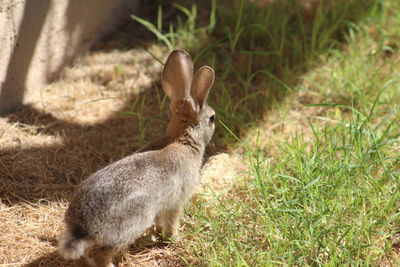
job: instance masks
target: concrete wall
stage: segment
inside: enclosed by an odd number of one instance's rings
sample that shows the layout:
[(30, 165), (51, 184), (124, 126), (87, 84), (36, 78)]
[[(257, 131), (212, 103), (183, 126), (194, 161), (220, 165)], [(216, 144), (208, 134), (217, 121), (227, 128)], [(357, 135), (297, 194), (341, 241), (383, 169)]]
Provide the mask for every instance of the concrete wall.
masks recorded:
[(138, 0), (0, 0), (0, 115), (8, 112), (21, 104), (28, 95), (43, 88), (47, 80), (53, 77), (65, 64), (70, 62), (78, 54), (88, 49), (91, 44), (103, 34), (112, 28), (118, 20), (126, 16), (136, 8)]

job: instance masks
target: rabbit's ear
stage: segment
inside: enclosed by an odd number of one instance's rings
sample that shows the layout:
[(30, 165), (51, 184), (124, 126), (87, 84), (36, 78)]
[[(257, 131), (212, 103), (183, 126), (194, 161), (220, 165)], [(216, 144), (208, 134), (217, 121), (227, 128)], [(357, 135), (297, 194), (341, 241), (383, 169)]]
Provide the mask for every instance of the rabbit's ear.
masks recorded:
[(202, 66), (196, 73), (192, 83), (191, 89), (191, 93), (193, 97), (197, 102), (201, 108), (203, 107), (207, 99), (209, 91), (212, 86), (214, 82), (215, 75), (214, 70), (210, 67), (206, 66)]
[(191, 99), (190, 90), (192, 80), (193, 76), (193, 66), (192, 61), (190, 55), (186, 52), (182, 50), (173, 50), (170, 54), (164, 66), (164, 69), (162, 75), (162, 86), (167, 96), (172, 100)]

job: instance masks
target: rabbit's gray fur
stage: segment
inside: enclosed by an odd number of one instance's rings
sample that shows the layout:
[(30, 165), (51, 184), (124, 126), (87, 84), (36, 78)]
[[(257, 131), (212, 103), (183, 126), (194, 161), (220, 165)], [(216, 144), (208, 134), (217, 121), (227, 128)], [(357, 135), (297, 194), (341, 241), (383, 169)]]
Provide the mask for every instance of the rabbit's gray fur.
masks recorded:
[(191, 195), (195, 186), (199, 181), (202, 162), (205, 147), (211, 138), (215, 127), (213, 121), (214, 112), (206, 103), (207, 96), (214, 79), (214, 73), (210, 67), (202, 67), (196, 74), (192, 81), (193, 66), (189, 55), (185, 51), (175, 50), (170, 54), (164, 67), (162, 83), (165, 92), (171, 100), (170, 108), (172, 117), (168, 127), (166, 136), (153, 143), (136, 153), (120, 160), (94, 173), (80, 184), (71, 201), (65, 216), (65, 221), (67, 229), (59, 245), (59, 251), (64, 258), (71, 259), (77, 259), (85, 255), (87, 249), (95, 245), (108, 248), (117, 251), (129, 245), (142, 235), (144, 231), (154, 223), (158, 231), (162, 231), (167, 237), (173, 237), (176, 233), (180, 211)]

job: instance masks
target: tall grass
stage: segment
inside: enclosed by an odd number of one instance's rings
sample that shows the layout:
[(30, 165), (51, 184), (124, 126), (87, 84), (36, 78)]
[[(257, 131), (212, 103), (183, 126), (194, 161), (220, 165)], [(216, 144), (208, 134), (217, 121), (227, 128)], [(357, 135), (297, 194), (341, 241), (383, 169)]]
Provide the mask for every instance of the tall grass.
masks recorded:
[[(296, 265), (375, 265), (384, 255), (391, 256), (390, 238), (398, 232), (400, 219), (398, 186), (399, 170), (399, 154), (393, 157), (393, 143), (399, 144), (398, 135), (386, 136), (394, 120), (378, 130), (367, 121), (367, 116), (354, 111), (352, 119), (346, 123), (328, 124), (321, 127), (310, 124), (314, 134), (312, 141), (308, 141), (300, 134), (292, 137), (286, 142), (280, 143), (277, 158), (270, 158), (256, 144), (249, 149), (247, 156), (250, 168), (248, 175), (239, 180), (234, 190), (220, 196), (219, 201), (192, 205), (190, 213), (195, 215), (197, 224), (188, 231), (196, 233), (196, 239), (191, 248), (202, 261), (217, 266), (261, 266), (265, 264)], [(207, 212), (196, 206), (211, 205)]]

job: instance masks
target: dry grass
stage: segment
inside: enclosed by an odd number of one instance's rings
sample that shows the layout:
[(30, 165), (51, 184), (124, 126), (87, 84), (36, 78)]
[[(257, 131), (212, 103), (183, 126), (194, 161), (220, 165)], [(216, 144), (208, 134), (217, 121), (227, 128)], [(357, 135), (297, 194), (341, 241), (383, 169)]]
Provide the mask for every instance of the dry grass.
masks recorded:
[[(49, 85), (38, 95), (31, 98), (29, 104), (10, 116), (1, 120), (1, 174), (0, 178), (1, 188), (1, 217), (0, 228), (2, 232), (2, 240), (0, 254), (0, 262), (4, 265), (26, 265), (61, 266), (68, 265), (55, 254), (56, 243), (62, 228), (62, 218), (68, 196), (76, 184), (95, 170), (135, 150), (137, 146), (135, 138), (138, 130), (133, 122), (132, 118), (115, 116), (114, 111), (123, 110), (126, 103), (126, 94), (133, 97), (141, 90), (151, 88), (153, 80), (152, 74), (156, 75), (160, 66), (153, 64), (154, 68), (147, 72), (139, 69), (142, 64), (154, 61), (138, 49), (132, 51), (108, 53), (96, 52), (85, 57), (72, 67), (65, 70), (63, 78)], [(127, 78), (116, 76), (115, 65), (122, 65)], [(95, 102), (88, 102), (100, 98), (113, 98)], [(123, 84), (118, 79), (124, 79)]]

